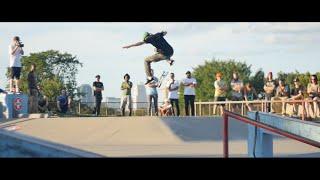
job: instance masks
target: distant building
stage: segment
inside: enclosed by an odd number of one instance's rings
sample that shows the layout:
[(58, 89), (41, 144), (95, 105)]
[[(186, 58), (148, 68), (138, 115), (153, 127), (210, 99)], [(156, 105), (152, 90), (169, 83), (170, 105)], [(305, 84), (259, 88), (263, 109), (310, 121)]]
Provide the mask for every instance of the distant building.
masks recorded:
[(135, 109), (146, 108), (148, 107), (146, 91), (145, 86), (143, 83), (139, 83), (139, 84), (133, 86), (132, 89), (132, 98), (133, 104), (132, 108)]
[(95, 99), (93, 95), (93, 91), (92, 87), (88, 84), (82, 84), (79, 89), (81, 94), (82, 93), (85, 95), (81, 97), (81, 101), (82, 103), (86, 103), (88, 105), (92, 107), (94, 106)]

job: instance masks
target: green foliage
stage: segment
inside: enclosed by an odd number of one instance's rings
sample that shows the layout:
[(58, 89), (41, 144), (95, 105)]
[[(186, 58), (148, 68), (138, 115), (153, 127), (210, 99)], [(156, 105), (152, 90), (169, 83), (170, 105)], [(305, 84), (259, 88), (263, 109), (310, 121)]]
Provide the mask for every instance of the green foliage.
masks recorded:
[[(216, 73), (221, 72), (223, 75), (223, 80), (226, 81), (229, 86), (229, 90), (230, 88), (230, 84), (232, 77), (233, 72), (238, 72), (239, 76), (240, 79), (245, 83), (249, 81), (249, 77), (251, 73), (251, 65), (248, 66), (246, 63), (242, 62), (237, 62), (234, 60), (229, 60), (225, 61), (221, 60), (216, 60), (214, 59), (210, 61), (205, 61), (205, 65), (200, 65), (195, 68), (194, 69), (193, 75), (197, 80), (198, 84), (198, 88), (196, 88), (196, 100), (207, 101), (212, 101), (214, 97), (214, 82), (216, 79), (215, 77)], [(229, 97), (230, 95), (230, 90), (228, 95)]]
[[(235, 71), (239, 73), (239, 77), (244, 83), (251, 82), (254, 88), (255, 88), (258, 94), (264, 91), (263, 88), (265, 80), (265, 73), (260, 69), (251, 76), (251, 65), (247, 65), (246, 63), (238, 62), (234, 60), (216, 60), (214, 59), (210, 61), (205, 61), (205, 65), (198, 65), (194, 70), (193, 75), (197, 80), (198, 84), (198, 88), (196, 88), (196, 101), (212, 101), (214, 97), (214, 81), (216, 80), (215, 75), (217, 72), (221, 72), (223, 75), (223, 80), (226, 81), (229, 86), (228, 97), (230, 98), (231, 89), (230, 88), (230, 84), (232, 77), (232, 73)], [(297, 77), (299, 78), (302, 85), (306, 88), (309, 81), (311, 75), (313, 75), (309, 72), (301, 73), (297, 71), (289, 73), (285, 73), (281, 71), (277, 73), (277, 80), (284, 79), (286, 83), (292, 87), (293, 85), (293, 79)], [(180, 104), (184, 106), (183, 101), (183, 88), (180, 88)], [(320, 72), (316, 72), (317, 77), (320, 79)]]
[[(23, 56), (21, 60), (22, 64), (21, 81), (21, 90), (26, 94), (28, 90), (28, 86), (27, 77), (32, 63), (36, 64), (36, 73), (38, 78), (38, 82), (43, 89), (45, 95), (52, 101), (59, 95), (62, 88), (66, 88), (67, 91), (71, 97), (77, 96), (77, 89), (76, 74), (77, 76), (79, 66), (82, 67), (82, 63), (74, 56), (68, 53), (60, 53), (59, 51), (51, 50), (37, 53), (32, 53), (28, 56)], [(7, 71), (7, 75), (9, 74)]]
[[(307, 87), (307, 85), (310, 81), (309, 80), (311, 75), (314, 75), (309, 72), (304, 73), (300, 73), (296, 70), (295, 72), (287, 73), (282, 72), (282, 71), (277, 74), (279, 79), (281, 79), (285, 80), (286, 84), (290, 85), (291, 87), (293, 86), (293, 82), (294, 78), (298, 77), (300, 81), (301, 84), (305, 87)], [(320, 72), (318, 72), (314, 74), (318, 75), (317, 76), (319, 80), (320, 78)]]
[(259, 69), (253, 76), (250, 76), (249, 80), (252, 84), (253, 86), (256, 90), (258, 94), (259, 94), (259, 93), (264, 91), (263, 88), (264, 87), (265, 73), (261, 70), (263, 69)]

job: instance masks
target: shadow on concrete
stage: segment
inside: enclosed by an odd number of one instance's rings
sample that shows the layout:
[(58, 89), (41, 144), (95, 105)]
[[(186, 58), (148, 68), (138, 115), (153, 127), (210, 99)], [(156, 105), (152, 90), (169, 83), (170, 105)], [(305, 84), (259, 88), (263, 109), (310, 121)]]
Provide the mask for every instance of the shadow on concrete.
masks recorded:
[[(223, 122), (221, 117), (159, 117), (171, 130), (174, 134), (184, 141), (222, 141), (223, 129)], [(229, 140), (233, 141), (240, 140), (246, 140), (248, 133), (248, 127), (245, 123), (235, 120), (231, 118), (229, 121)], [(281, 138), (283, 137), (274, 136), (275, 139)]]

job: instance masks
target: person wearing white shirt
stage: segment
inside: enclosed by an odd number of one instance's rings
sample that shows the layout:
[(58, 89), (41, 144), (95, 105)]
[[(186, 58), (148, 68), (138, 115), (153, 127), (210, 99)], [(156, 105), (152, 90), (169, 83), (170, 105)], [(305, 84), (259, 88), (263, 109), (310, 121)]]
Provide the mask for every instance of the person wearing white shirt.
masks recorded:
[(154, 71), (155, 70), (151, 69), (152, 81), (145, 85), (146, 89), (146, 92), (148, 100), (148, 115), (151, 116), (152, 106), (152, 101), (154, 106), (155, 111), (155, 115), (158, 116), (158, 94), (157, 89), (159, 85), (159, 81), (157, 77), (154, 76)]
[(180, 116), (179, 101), (178, 91), (179, 89), (179, 82), (173, 78), (175, 78), (175, 77), (174, 73), (170, 73), (170, 79), (167, 83), (166, 86), (167, 87), (169, 91), (168, 96), (169, 101), (170, 99), (170, 104), (173, 106), (174, 106), (175, 103), (176, 111), (175, 111), (173, 107), (173, 110), (173, 114), (179, 116)]
[(22, 48), (24, 45), (20, 42), (20, 38), (18, 36), (14, 36), (16, 37), (13, 37), (12, 42), (9, 46), (9, 58), (10, 76), (10, 92), (14, 93), (13, 88), (13, 82), (15, 79), (15, 91), (16, 93), (20, 93), (19, 85), (20, 81), (21, 67), (21, 58), (24, 53), (23, 49)]
[(184, 92), (185, 110), (186, 116), (189, 116), (189, 105), (191, 108), (191, 115), (194, 116), (194, 108), (195, 92), (195, 88), (197, 85), (196, 79), (194, 78), (192, 78), (190, 70), (186, 72), (187, 78), (186, 78), (182, 80), (182, 84), (184, 87)]

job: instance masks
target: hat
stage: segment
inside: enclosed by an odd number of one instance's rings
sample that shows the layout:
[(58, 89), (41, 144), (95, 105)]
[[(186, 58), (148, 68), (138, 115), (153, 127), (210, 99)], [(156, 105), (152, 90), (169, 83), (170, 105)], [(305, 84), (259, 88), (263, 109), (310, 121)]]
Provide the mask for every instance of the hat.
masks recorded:
[(191, 74), (191, 72), (189, 71), (187, 71), (186, 74)]

